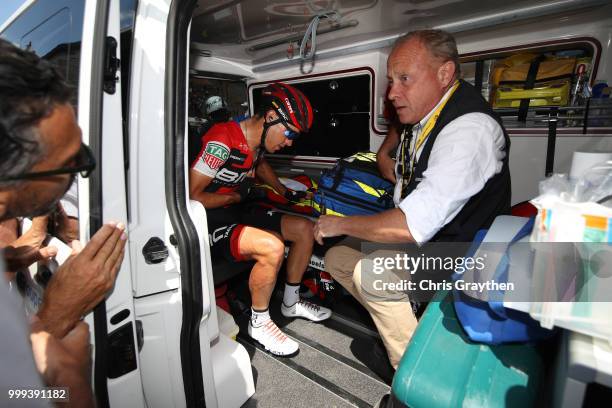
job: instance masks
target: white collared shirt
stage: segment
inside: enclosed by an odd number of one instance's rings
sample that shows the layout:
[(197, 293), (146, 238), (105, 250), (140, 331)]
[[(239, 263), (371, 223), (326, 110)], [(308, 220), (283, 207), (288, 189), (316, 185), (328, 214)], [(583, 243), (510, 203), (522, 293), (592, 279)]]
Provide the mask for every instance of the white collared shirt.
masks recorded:
[[(505, 144), (502, 129), (492, 117), (483, 113), (468, 113), (457, 118), (446, 125), (439, 133), (432, 148), (427, 166), (422, 180), (412, 192), (402, 200), (401, 195), (402, 181), (396, 165), (397, 182), (394, 192), (394, 203), (405, 215), (408, 227), (417, 244), (422, 244), (430, 240), (440, 229), (453, 220), (470, 198), (481, 191), (487, 181), (501, 171)], [(441, 100), (412, 130), (411, 151), (426, 122), (440, 104), (450, 96), (449, 90)], [(416, 153), (417, 161), (426, 143), (424, 142)], [(399, 161), (402, 142), (400, 141), (396, 157)]]

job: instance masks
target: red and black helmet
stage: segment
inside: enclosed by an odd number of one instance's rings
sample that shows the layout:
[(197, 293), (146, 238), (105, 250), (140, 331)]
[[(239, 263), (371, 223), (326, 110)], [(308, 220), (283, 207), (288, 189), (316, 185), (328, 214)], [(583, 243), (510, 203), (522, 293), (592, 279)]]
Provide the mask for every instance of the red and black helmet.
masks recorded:
[(262, 102), (263, 106), (275, 110), (283, 121), (296, 127), (301, 132), (307, 132), (311, 127), (313, 120), (313, 112), (312, 107), (308, 99), (301, 91), (290, 85), (279, 82), (275, 82), (265, 87), (262, 91)]

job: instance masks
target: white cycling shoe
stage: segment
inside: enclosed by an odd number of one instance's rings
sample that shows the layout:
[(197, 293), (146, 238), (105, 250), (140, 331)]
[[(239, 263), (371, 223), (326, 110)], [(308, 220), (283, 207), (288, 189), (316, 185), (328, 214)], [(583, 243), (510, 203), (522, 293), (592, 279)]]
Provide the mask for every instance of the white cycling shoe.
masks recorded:
[(295, 354), (299, 348), (298, 343), (286, 336), (271, 319), (265, 323), (258, 327), (253, 327), (249, 322), (248, 329), (249, 335), (263, 345), (266, 350), (275, 355), (282, 356), (287, 356)]
[(322, 306), (320, 306), (302, 299), (301, 299), (292, 306), (287, 307), (283, 302), (281, 306), (281, 313), (286, 317), (301, 317), (316, 322), (322, 321), (330, 318), (332, 313), (330, 309)]

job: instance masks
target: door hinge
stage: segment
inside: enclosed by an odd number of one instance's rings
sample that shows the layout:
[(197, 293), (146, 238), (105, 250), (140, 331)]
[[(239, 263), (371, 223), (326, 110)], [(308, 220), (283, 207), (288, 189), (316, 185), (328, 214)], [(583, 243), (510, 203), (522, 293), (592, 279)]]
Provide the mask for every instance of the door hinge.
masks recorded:
[(117, 73), (120, 68), (120, 60), (117, 56), (117, 41), (112, 37), (107, 37), (105, 45), (104, 76), (104, 91), (109, 94), (114, 94), (116, 91), (116, 84), (119, 80)]

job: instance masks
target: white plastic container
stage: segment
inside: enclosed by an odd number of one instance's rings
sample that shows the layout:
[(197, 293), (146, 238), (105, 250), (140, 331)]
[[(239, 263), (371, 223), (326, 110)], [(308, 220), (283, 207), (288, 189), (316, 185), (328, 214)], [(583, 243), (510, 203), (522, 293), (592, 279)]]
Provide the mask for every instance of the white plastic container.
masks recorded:
[(219, 331), (224, 334), (231, 339), (235, 340), (238, 333), (239, 329), (234, 320), (232, 315), (227, 312), (221, 308), (217, 306), (217, 315), (218, 321)]
[(543, 327), (550, 328), (554, 326), (570, 330), (579, 333), (608, 341), (612, 346), (612, 302), (546, 302), (538, 303), (534, 302), (531, 306), (530, 314), (534, 319), (538, 320)]

